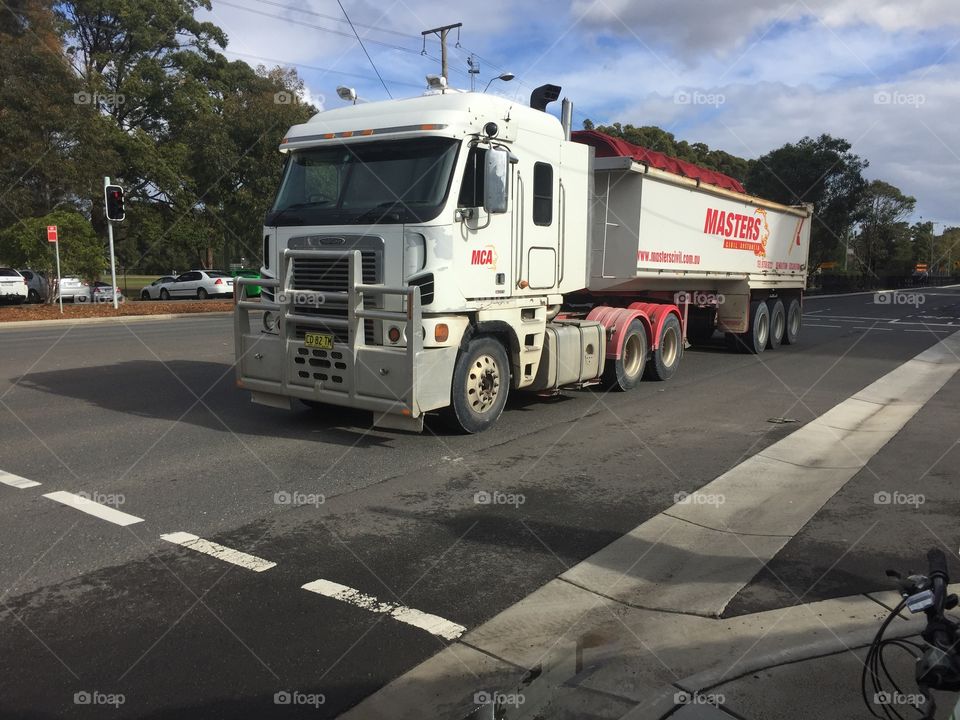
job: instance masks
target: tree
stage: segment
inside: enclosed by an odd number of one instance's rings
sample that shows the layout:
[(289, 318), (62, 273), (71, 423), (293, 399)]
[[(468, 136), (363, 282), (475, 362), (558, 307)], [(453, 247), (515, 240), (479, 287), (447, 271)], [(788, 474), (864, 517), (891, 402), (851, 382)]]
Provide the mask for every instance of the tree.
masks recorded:
[(57, 225), (59, 234), (61, 275), (78, 275), (89, 280), (98, 278), (106, 269), (108, 264), (106, 243), (98, 237), (85, 216), (73, 210), (59, 210), (44, 216), (25, 219), (0, 232), (0, 245), (3, 249), (2, 256), (5, 261), (16, 267), (27, 267), (44, 272), (49, 277), (55, 277), (55, 259), (53, 243), (47, 241), (46, 229), (47, 225)]
[(813, 203), (815, 212), (811, 233), (810, 267), (815, 267), (835, 255), (841, 242), (856, 221), (856, 215), (866, 184), (862, 173), (869, 163), (851, 152), (851, 144), (843, 139), (824, 134), (815, 139), (806, 137), (795, 143), (789, 143), (757, 159), (750, 162), (745, 184), (749, 194), (791, 205)]
[(881, 270), (898, 274), (909, 273), (913, 253), (909, 227), (904, 220), (913, 212), (916, 202), (914, 198), (905, 195), (895, 186), (880, 180), (874, 180), (868, 184), (862, 194), (856, 210), (856, 218), (859, 230), (854, 242), (858, 258), (864, 270), (870, 275), (876, 277)]

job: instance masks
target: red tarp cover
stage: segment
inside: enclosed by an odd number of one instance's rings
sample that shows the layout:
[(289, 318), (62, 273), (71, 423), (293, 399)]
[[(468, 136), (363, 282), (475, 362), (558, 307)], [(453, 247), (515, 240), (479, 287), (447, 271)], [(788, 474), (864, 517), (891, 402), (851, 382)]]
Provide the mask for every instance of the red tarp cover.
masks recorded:
[(745, 193), (744, 187), (735, 179), (722, 173), (704, 168), (628, 142), (593, 130), (584, 130), (572, 132), (572, 141), (589, 145), (595, 148), (597, 157), (630, 157), (636, 161), (652, 167), (740, 193)]

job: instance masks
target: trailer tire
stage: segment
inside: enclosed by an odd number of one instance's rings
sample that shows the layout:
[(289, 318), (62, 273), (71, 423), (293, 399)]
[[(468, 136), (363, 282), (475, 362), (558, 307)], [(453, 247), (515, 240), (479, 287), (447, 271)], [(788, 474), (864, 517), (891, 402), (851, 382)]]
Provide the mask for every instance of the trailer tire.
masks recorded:
[(619, 358), (607, 360), (604, 372), (604, 383), (610, 390), (627, 391), (635, 387), (640, 381), (643, 375), (648, 351), (648, 342), (645, 327), (639, 319), (633, 319), (625, 332), (621, 354)]
[(767, 346), (770, 350), (780, 347), (785, 335), (786, 327), (785, 312), (782, 300), (777, 299), (770, 308), (769, 336)]
[(664, 381), (670, 379), (676, 372), (683, 353), (682, 335), (680, 323), (676, 315), (671, 313), (664, 321), (660, 329), (657, 347), (652, 353), (646, 367), (646, 377), (653, 380)]
[(788, 302), (785, 318), (785, 324), (782, 342), (786, 345), (793, 345), (797, 343), (802, 323), (802, 311), (800, 302), (797, 298), (793, 298)]
[(750, 319), (748, 331), (736, 336), (738, 345), (742, 351), (752, 354), (761, 354), (766, 348), (769, 336), (770, 324), (770, 316), (769, 309), (764, 301), (752, 301), (750, 307)]
[(464, 350), (459, 353), (453, 375), (450, 410), (454, 421), (463, 432), (471, 434), (482, 432), (492, 426), (500, 416), (506, 403), (510, 385), (510, 362), (505, 346), (494, 337), (480, 335), (471, 339)]

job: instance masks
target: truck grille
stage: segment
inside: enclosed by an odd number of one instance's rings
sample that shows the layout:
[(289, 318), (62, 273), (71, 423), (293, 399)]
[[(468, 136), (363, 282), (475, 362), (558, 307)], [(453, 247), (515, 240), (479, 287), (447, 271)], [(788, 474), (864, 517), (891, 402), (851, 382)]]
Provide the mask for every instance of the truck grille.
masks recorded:
[[(288, 286), (292, 290), (307, 290), (323, 292), (347, 292), (349, 288), (349, 261), (345, 258), (332, 259), (326, 258), (295, 258), (292, 263), (291, 275)], [(363, 284), (378, 284), (382, 282), (381, 253), (377, 250), (361, 250), (362, 265), (361, 273)], [(348, 314), (346, 304), (329, 302), (319, 307), (298, 305), (294, 306), (296, 314), (346, 319)], [(345, 343), (349, 342), (347, 330), (340, 328), (331, 328), (325, 325), (312, 326), (298, 325), (295, 329), (295, 337), (302, 338), (307, 331), (325, 332), (334, 335), (336, 342)], [(364, 324), (366, 343), (374, 343), (374, 323), (368, 320)], [(371, 302), (368, 306), (377, 307), (379, 302)]]

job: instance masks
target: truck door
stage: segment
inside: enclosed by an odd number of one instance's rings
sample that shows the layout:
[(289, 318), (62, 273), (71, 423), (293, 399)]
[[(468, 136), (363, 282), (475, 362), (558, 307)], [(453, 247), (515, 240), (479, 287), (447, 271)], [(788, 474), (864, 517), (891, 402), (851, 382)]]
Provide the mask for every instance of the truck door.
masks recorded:
[(517, 163), (516, 203), (515, 212), (523, 215), (516, 218), (515, 251), (518, 255), (516, 284), (525, 281), (528, 286), (523, 294), (539, 294), (556, 289), (559, 283), (560, 269), (559, 247), (562, 224), (562, 190), (559, 173), (559, 146), (555, 146), (555, 152), (529, 153)]
[[(460, 276), (461, 290), (467, 299), (511, 296), (515, 286), (511, 271), (512, 264), (511, 241), (513, 226), (513, 200), (505, 213), (489, 214), (483, 208), (484, 189), (483, 183), (486, 148), (473, 146), (469, 150), (458, 197), (458, 209), (465, 214), (465, 218), (460, 224), (460, 238), (456, 244), (463, 260), (457, 265), (464, 269)], [(515, 181), (515, 166), (511, 166), (511, 176), (509, 182), (512, 188)]]

